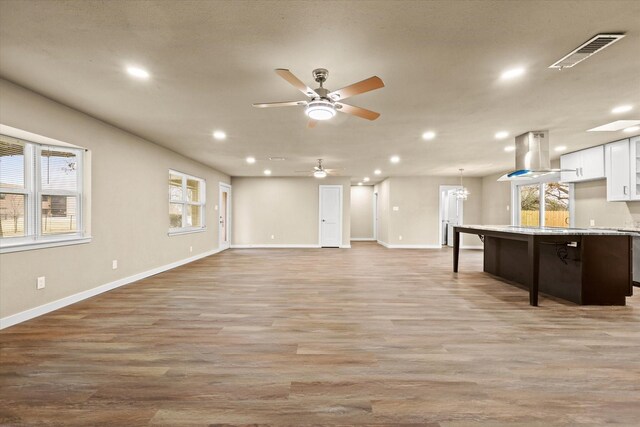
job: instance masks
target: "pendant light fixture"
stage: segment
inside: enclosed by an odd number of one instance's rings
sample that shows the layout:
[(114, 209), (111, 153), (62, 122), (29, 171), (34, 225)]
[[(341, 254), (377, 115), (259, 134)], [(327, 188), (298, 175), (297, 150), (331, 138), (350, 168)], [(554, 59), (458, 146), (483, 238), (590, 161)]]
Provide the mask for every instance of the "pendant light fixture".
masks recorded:
[(467, 200), (468, 197), (470, 193), (463, 185), (463, 173), (464, 169), (460, 168), (462, 169), (459, 169), (460, 173), (460, 187), (455, 193), (457, 199), (460, 200)]

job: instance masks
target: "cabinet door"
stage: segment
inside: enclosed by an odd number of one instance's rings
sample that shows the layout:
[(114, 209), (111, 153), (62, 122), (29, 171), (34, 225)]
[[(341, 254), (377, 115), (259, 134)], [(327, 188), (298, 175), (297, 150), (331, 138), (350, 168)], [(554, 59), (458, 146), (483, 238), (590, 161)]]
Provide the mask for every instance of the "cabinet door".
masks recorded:
[(563, 155), (562, 155), (560, 159), (561, 169), (571, 169), (576, 171), (565, 172), (561, 172), (561, 182), (576, 182), (580, 180), (579, 172), (580, 166), (580, 152), (575, 152)]
[(598, 179), (605, 178), (604, 155), (604, 146), (598, 146), (580, 151), (580, 166), (579, 177), (581, 181), (593, 180)]
[(630, 180), (631, 200), (640, 200), (640, 136), (637, 136), (630, 139)]
[(605, 145), (605, 161), (607, 181), (607, 201), (623, 201), (630, 200), (630, 150), (629, 139), (622, 140)]

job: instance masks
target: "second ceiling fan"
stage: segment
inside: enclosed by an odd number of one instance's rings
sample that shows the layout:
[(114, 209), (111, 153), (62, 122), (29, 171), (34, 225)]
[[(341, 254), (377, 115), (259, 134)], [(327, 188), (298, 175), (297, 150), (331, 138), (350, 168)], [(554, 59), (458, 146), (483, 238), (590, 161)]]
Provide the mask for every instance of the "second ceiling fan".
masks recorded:
[(343, 103), (342, 100), (360, 94), (384, 87), (383, 81), (379, 77), (374, 76), (332, 92), (322, 86), (328, 77), (328, 70), (321, 68), (313, 70), (314, 80), (321, 85), (316, 89), (311, 89), (287, 69), (275, 69), (276, 73), (311, 99), (308, 100), (252, 104), (258, 108), (300, 106), (305, 106), (305, 113), (309, 118), (308, 128), (316, 127), (317, 121), (332, 119), (338, 111), (369, 120), (375, 120), (381, 115), (373, 111)]

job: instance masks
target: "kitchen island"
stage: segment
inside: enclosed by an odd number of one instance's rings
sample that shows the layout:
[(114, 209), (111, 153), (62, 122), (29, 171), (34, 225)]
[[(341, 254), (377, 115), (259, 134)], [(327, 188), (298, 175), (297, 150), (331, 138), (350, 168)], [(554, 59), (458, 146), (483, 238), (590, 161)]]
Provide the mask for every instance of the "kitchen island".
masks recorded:
[(491, 226), (469, 225), (454, 227), (453, 270), (458, 273), (460, 241), (460, 233), (478, 234), (484, 243), (484, 271), (491, 274), (527, 287), (529, 291), (529, 301), (532, 306), (538, 306), (538, 291), (582, 305), (625, 305), (626, 297), (632, 295), (632, 237), (635, 233), (596, 229), (572, 229), (545, 227)]

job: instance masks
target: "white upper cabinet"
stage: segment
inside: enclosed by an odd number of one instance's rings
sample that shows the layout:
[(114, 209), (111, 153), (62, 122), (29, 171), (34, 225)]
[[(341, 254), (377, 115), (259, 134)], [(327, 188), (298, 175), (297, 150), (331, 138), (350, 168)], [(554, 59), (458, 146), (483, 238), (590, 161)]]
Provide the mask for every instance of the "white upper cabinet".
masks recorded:
[[(607, 183), (607, 201), (627, 201), (631, 200), (631, 156), (630, 139), (626, 139), (610, 143), (605, 145), (605, 159)], [(632, 163), (636, 163), (635, 157)]]
[(591, 148), (563, 155), (560, 158), (561, 169), (570, 169), (576, 171), (565, 172), (561, 172), (561, 181), (566, 182), (576, 182), (587, 181), (605, 178), (605, 165), (604, 146), (597, 146)]
[(640, 136), (637, 136), (630, 139), (630, 180), (631, 200), (640, 200)]

